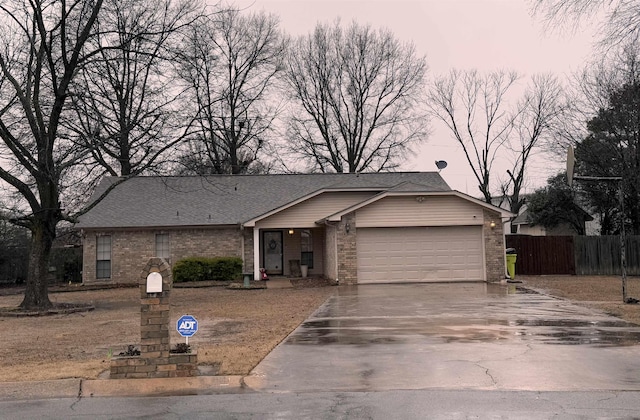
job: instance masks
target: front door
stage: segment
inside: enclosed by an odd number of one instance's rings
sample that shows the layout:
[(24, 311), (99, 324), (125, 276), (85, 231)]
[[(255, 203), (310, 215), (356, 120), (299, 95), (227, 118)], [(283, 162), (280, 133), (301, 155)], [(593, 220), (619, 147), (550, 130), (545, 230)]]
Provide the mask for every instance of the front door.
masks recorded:
[(264, 267), (269, 275), (283, 275), (283, 236), (282, 231), (265, 231), (263, 234), (263, 249)]

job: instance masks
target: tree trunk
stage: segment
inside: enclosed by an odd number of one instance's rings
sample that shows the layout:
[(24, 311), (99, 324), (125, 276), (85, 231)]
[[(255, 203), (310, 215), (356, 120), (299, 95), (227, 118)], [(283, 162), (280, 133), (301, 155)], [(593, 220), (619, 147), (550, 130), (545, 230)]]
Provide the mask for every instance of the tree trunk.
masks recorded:
[(52, 304), (48, 296), (48, 282), (47, 278), (48, 274), (49, 261), (52, 245), (55, 238), (55, 226), (52, 228), (47, 226), (46, 222), (43, 221), (37, 222), (32, 230), (31, 245), (25, 293), (24, 298), (20, 306), (23, 309), (37, 309), (39, 310), (51, 308)]

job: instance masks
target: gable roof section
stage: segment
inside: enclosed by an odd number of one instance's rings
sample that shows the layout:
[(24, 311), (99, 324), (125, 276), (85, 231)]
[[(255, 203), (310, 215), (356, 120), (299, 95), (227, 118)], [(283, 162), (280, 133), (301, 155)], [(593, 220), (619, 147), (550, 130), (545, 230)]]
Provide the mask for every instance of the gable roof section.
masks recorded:
[(323, 220), (317, 222), (322, 223), (326, 221), (331, 222), (335, 222), (340, 221), (342, 216), (376, 202), (386, 197), (399, 196), (422, 196), (426, 197), (433, 196), (453, 196), (458, 197), (490, 210), (500, 213), (505, 218), (514, 216), (514, 214), (506, 210), (454, 190), (437, 192), (424, 190), (415, 185), (407, 184), (403, 184), (386, 191), (382, 192), (362, 202), (329, 216)]
[[(229, 175), (217, 175), (202, 177), (193, 176), (183, 177), (136, 177), (121, 183), (89, 212), (79, 218), (76, 228), (117, 228), (236, 225), (261, 219), (326, 191), (385, 191), (403, 184), (419, 185), (424, 191), (437, 192), (452, 191), (437, 172), (393, 172), (387, 173), (336, 174)], [(93, 196), (97, 198), (116, 178), (107, 177), (101, 182)]]

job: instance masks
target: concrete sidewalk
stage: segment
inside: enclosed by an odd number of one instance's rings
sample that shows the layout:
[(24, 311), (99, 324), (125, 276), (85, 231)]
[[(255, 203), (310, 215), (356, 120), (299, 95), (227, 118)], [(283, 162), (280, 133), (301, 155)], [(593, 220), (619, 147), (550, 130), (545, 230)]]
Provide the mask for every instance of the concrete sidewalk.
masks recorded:
[(60, 398), (107, 397), (199, 395), (242, 392), (245, 388), (242, 376), (198, 376), (185, 378), (129, 379), (80, 379), (76, 378), (59, 380), (23, 382), (0, 382), (0, 401)]

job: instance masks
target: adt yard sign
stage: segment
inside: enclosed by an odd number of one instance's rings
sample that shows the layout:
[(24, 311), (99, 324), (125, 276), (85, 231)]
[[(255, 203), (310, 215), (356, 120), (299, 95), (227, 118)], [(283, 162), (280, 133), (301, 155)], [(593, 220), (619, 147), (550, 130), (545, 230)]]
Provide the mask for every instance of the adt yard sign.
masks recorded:
[(187, 338), (193, 336), (197, 332), (198, 328), (198, 323), (194, 316), (188, 315), (183, 315), (178, 319), (176, 327), (177, 330), (180, 335)]

